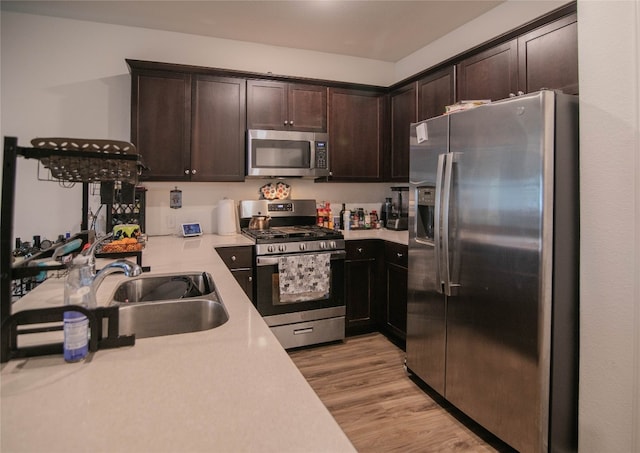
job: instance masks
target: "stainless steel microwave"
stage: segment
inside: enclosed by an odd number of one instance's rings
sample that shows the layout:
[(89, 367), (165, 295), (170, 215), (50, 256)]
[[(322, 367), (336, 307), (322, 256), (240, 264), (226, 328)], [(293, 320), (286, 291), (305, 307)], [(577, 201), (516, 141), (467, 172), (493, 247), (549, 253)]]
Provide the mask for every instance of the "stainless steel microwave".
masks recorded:
[(323, 133), (271, 130), (259, 130), (254, 129), (248, 130), (247, 147), (247, 177), (290, 177), (317, 178), (329, 176), (329, 161), (328, 134)]

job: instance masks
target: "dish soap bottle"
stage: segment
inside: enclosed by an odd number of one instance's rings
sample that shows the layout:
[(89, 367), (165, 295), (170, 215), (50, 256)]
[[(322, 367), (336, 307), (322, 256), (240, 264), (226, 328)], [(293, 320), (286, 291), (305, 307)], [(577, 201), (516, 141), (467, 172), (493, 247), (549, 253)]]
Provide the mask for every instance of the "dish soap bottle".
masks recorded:
[[(64, 295), (64, 301), (65, 305), (78, 305), (90, 309), (95, 308), (96, 304), (94, 295), (91, 286), (94, 276), (90, 265), (88, 256), (78, 255), (73, 261), (65, 282)], [(63, 319), (64, 333), (64, 338), (63, 349), (65, 362), (75, 362), (84, 359), (88, 353), (89, 331), (89, 321), (85, 314), (79, 312), (69, 311), (64, 313)]]

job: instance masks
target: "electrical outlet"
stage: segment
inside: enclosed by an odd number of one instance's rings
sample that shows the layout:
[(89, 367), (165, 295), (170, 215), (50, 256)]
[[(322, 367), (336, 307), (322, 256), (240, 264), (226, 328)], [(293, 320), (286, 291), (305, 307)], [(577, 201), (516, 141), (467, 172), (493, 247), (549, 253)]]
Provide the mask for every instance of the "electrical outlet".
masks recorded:
[(175, 216), (172, 214), (170, 214), (166, 216), (166, 227), (170, 229), (174, 229), (176, 227), (175, 220)]

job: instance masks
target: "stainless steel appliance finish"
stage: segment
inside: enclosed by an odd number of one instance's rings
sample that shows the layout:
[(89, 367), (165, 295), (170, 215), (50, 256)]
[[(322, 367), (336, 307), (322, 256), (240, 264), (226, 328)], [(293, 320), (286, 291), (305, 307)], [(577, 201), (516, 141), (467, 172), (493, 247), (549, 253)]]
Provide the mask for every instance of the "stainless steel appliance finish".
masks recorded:
[(391, 212), (387, 214), (386, 219), (385, 226), (387, 229), (398, 230), (407, 230), (408, 226), (408, 203), (409, 199), (408, 194), (409, 187), (392, 187), (393, 197)]
[(520, 452), (577, 451), (578, 225), (578, 144), (577, 97), (542, 91), (415, 124), (411, 126), (407, 366), (413, 373), (469, 416)]
[[(240, 201), (240, 223), (243, 234), (255, 241), (254, 292), (254, 304), (282, 345), (286, 348), (296, 347), (344, 339), (345, 334), (344, 263), (346, 255), (343, 234), (339, 231), (315, 226), (315, 200), (304, 200), (252, 201)], [(329, 291), (312, 295), (296, 295), (283, 300), (280, 287), (282, 259), (300, 259), (308, 262), (310, 258), (325, 257), (329, 271), (326, 275), (329, 283)], [(271, 227), (263, 230), (248, 229), (251, 217), (259, 213), (271, 215)]]
[(248, 130), (247, 139), (247, 177), (290, 177), (317, 178), (329, 176), (329, 163), (328, 134), (324, 133), (268, 130)]

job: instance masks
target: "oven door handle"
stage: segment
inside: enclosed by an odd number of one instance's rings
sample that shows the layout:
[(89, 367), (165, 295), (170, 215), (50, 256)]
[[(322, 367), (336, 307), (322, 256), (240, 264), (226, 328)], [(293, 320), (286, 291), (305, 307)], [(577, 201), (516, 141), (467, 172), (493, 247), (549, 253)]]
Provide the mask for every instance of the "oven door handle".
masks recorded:
[[(280, 255), (264, 256), (260, 256), (256, 257), (256, 266), (269, 266), (278, 265), (280, 257), (285, 256), (293, 256), (313, 254), (314, 253), (307, 253), (303, 254), (292, 254)], [(331, 251), (331, 260), (344, 260), (346, 257), (346, 251), (343, 250)], [(316, 252), (319, 253), (326, 253), (324, 252)]]

